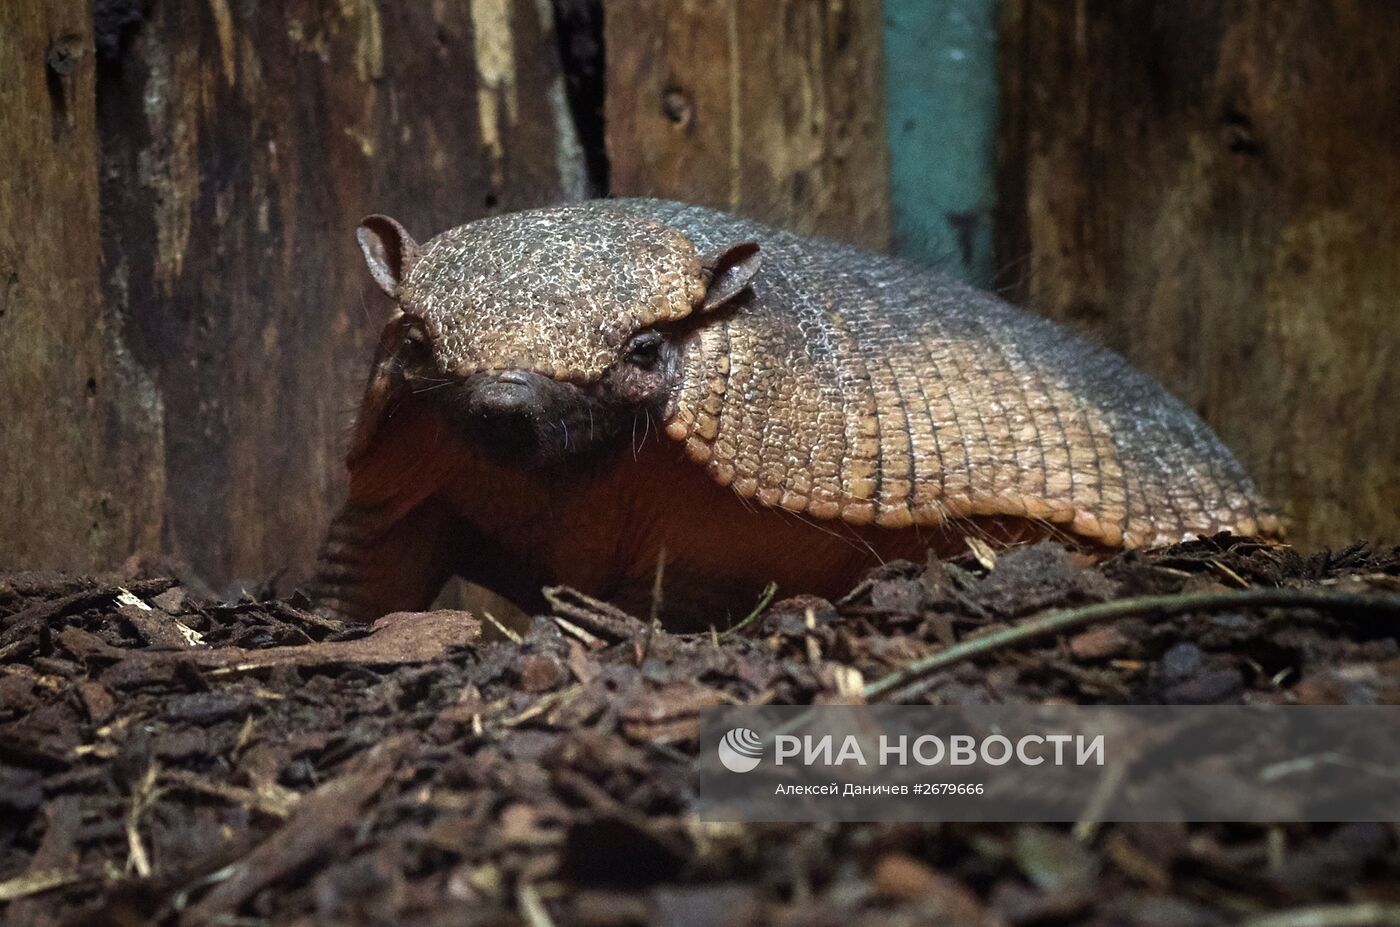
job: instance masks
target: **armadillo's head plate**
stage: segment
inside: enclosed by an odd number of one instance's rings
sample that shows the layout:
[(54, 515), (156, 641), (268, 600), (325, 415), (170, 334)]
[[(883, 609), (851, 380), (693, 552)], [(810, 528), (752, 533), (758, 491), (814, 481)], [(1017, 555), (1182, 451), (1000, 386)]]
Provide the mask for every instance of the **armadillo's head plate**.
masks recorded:
[(444, 373), (461, 377), (492, 370), (523, 370), (577, 383), (595, 382), (616, 359), (620, 348), (637, 330), (687, 316), (706, 291), (700, 257), (689, 239), (667, 226), (603, 202), (520, 212), (469, 223), (438, 235), (425, 244), (408, 270), (398, 296), (404, 313), (422, 319), (437, 367)]

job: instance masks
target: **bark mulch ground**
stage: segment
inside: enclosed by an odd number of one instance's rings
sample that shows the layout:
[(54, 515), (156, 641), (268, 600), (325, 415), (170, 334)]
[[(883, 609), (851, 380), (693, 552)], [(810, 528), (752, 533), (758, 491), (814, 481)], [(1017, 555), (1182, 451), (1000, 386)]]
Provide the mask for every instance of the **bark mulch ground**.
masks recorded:
[[(885, 566), (838, 604), (808, 598), (775, 602), (733, 632), (679, 636), (561, 589), (518, 643), (458, 611), (399, 614), (362, 629), (312, 615), (303, 598), (215, 603), (171, 578), (0, 575), (0, 922), (7, 924), (494, 924), (684, 925), (955, 924), (1319, 925), (1400, 923), (1400, 829), (1395, 824), (1046, 826), (1040, 825), (703, 825), (688, 811), (699, 710), (726, 703), (855, 701), (877, 690), (869, 685), (932, 654), (963, 646), (950, 664), (882, 692), (906, 702), (1395, 703), (1400, 700), (1400, 550), (1350, 549), (1311, 556), (1225, 536), (1095, 564), (1051, 544), (940, 563)], [(1013, 636), (988, 649), (967, 643), (1050, 615), (1081, 615), (1037, 636)], [(1095, 605), (1146, 596), (1192, 597), (1170, 609), (1153, 599), (1104, 616)], [(1285, 590), (1267, 603), (1223, 603), (1217, 593), (1249, 589)], [(1317, 590), (1348, 597), (1341, 606), (1315, 603)]]

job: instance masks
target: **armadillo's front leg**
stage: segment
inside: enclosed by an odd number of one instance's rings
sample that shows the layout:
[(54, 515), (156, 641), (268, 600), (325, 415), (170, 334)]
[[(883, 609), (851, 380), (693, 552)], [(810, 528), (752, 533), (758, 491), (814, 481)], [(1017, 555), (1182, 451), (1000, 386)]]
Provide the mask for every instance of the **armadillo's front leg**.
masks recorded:
[(382, 378), (377, 368), (361, 418), (361, 431), (349, 461), (349, 490), (347, 503), (329, 527), (310, 589), (321, 611), (365, 622), (393, 611), (427, 608), (455, 567), (455, 553), (449, 550), (452, 516), (434, 496), (456, 478), (461, 456), (452, 431), (444, 426), (435, 410), (420, 402), (398, 402), (392, 415), (380, 414), (373, 400)]
[(452, 571), (445, 535), (450, 518), (440, 507), (428, 501), (395, 520), (389, 506), (367, 507), (350, 502), (332, 522), (319, 557), (316, 573), (311, 583), (311, 594), (320, 612), (358, 621), (369, 621), (390, 612), (427, 609)]

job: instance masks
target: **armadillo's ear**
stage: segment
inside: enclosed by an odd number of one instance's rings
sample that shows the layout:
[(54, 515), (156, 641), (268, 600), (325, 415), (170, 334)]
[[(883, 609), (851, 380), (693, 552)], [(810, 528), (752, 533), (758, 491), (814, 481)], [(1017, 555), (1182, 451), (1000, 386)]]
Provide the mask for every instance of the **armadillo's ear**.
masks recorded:
[(704, 261), (702, 267), (707, 280), (707, 290), (698, 307), (698, 312), (707, 312), (727, 304), (749, 286), (761, 264), (760, 249), (757, 242), (749, 241), (731, 246), (718, 254)]
[(400, 287), (419, 251), (418, 244), (402, 225), (392, 218), (382, 215), (372, 215), (365, 218), (357, 229), (356, 236), (371, 275), (383, 291), (392, 298), (398, 299)]

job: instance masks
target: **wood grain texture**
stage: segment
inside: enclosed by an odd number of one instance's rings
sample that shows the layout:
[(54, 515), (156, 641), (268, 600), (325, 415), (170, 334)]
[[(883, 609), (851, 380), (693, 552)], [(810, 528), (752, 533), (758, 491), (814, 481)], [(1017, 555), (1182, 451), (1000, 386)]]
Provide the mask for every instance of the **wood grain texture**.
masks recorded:
[(881, 91), (881, 24), (879, 4), (838, 0), (682, 0), (660, 4), (648, 0), (603, 0), (607, 68), (606, 135), (612, 194), (664, 197), (724, 209), (804, 233), (825, 235), (873, 248), (884, 248), (889, 238), (888, 162)]
[(308, 567), (344, 485), (343, 455), (371, 347), (390, 309), (365, 272), (351, 232), (367, 212), (392, 213), (422, 237), (472, 218), (576, 196), (582, 192), (582, 165), (567, 116), (547, 4), (524, 0), (400, 4), (378, 0), (210, 0), (200, 3), (155, 3), (103, 72), (99, 92), (106, 295), (127, 319), (126, 340), (139, 365), (153, 376), (164, 404), (168, 505), (163, 544), (216, 582)]
[(1034, 308), (1097, 336), (1161, 379), (1213, 424), (1293, 522), (1292, 538), (1303, 546), (1346, 543), (1358, 537), (1400, 541), (1400, 430), (1393, 426), (1400, 376), (1400, 92), (1400, 6), (1381, 0), (1317, 0), (1283, 5), (1257, 0), (1199, 0), (1163, 5), (1144, 0), (1006, 0), (1001, 33), (1002, 108), (1000, 264), (1020, 279), (1018, 295)]
[(0, 563), (7, 567), (53, 565), (79, 570), (114, 565), (132, 550), (155, 545), (161, 506), (160, 448), (159, 401), (118, 345), (113, 318), (103, 311), (99, 278), (98, 181), (93, 90), (94, 58), (90, 4), (84, 0), (12, 0), (0, 5), (0, 125), (5, 126), (4, 164), (0, 171), (0, 525)]

